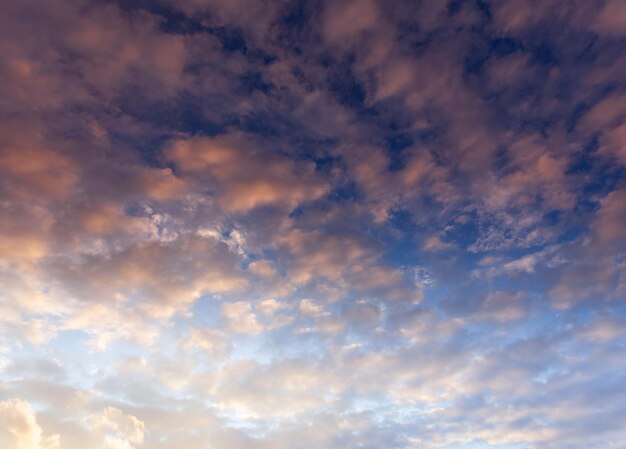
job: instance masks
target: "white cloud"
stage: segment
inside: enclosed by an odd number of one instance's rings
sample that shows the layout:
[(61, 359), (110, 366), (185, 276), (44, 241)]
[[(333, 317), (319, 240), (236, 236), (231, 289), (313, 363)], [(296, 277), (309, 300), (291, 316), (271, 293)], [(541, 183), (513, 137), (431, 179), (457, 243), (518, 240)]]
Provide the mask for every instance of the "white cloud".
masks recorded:
[(24, 400), (18, 399), (13, 399), (0, 402), (0, 442), (3, 447), (19, 449), (60, 449), (60, 439), (58, 434), (49, 435), (45, 435), (30, 404)]

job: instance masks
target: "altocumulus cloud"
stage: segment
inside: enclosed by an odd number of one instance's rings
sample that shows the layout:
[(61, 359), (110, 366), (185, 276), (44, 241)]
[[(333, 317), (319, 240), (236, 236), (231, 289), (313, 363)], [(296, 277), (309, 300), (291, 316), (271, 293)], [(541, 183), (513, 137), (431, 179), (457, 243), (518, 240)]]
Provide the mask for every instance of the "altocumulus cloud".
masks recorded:
[(373, 448), (626, 449), (626, 52), (626, 3), (620, 0), (342, 1), (249, 0), (27, 0), (0, 4), (0, 371), (0, 446), (9, 449), (222, 449)]

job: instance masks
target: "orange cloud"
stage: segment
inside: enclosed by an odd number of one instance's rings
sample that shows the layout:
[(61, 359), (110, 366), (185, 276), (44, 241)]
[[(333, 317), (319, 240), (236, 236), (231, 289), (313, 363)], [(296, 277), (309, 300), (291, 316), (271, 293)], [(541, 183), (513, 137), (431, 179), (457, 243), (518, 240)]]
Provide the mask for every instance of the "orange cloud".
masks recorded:
[(173, 141), (165, 148), (165, 158), (174, 163), (182, 173), (195, 181), (196, 185), (201, 186), (209, 181), (208, 189), (214, 181), (218, 200), (224, 209), (234, 212), (246, 212), (258, 206), (271, 205), (284, 205), (292, 208), (302, 202), (317, 199), (328, 191), (328, 186), (316, 175), (314, 164), (306, 162), (298, 162), (267, 152), (255, 148), (253, 143), (240, 136), (230, 135), (215, 138), (195, 137), (190, 139)]
[(620, 189), (610, 193), (602, 201), (600, 210), (597, 213), (597, 217), (593, 227), (594, 233), (599, 242), (603, 244), (608, 244), (623, 243), (626, 238), (626, 189)]
[(60, 445), (59, 435), (55, 434), (53, 435), (45, 436), (36, 416), (29, 403), (20, 399), (12, 399), (0, 402), (0, 443), (2, 447), (20, 449), (59, 449)]
[(626, 6), (622, 0), (608, 0), (598, 14), (592, 24), (594, 29), (601, 33), (617, 37), (623, 37), (626, 33)]
[(2, 183), (16, 195), (22, 196), (37, 195), (43, 194), (47, 197), (61, 197), (66, 195), (77, 179), (77, 167), (70, 159), (56, 152), (43, 147), (41, 143), (30, 137), (19, 138), (14, 136), (14, 141), (5, 143), (0, 150), (0, 166), (4, 179)]

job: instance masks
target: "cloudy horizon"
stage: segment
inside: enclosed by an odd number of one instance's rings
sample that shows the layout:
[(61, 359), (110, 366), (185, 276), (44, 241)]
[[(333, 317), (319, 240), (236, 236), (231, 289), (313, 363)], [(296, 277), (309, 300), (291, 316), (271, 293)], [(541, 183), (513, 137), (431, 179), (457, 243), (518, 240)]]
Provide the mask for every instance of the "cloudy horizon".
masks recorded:
[(622, 0), (392, 0), (20, 0), (0, 2), (0, 448), (23, 449), (626, 449), (626, 3)]

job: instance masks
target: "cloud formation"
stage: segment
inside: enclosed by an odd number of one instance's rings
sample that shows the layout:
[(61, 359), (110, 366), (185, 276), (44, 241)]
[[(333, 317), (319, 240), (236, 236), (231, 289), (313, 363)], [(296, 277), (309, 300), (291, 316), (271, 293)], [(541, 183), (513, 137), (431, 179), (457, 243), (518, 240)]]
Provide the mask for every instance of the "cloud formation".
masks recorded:
[(625, 449), (626, 287), (626, 6), (620, 0), (524, 1), (221, 1), (26, 0), (1, 4), (0, 10), (0, 203), (0, 446), (10, 449), (163, 449), (430, 448)]

